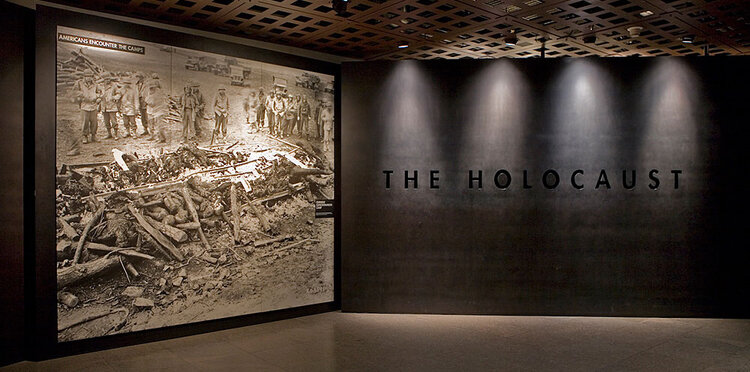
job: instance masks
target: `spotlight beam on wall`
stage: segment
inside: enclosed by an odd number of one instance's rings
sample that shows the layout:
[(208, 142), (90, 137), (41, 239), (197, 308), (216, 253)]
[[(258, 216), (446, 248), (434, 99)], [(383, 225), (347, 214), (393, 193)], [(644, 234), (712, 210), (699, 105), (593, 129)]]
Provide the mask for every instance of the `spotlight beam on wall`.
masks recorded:
[(491, 169), (499, 164), (509, 164), (514, 165), (522, 163), (524, 130), (528, 128), (529, 104), (531, 100), (529, 84), (522, 72), (518, 70), (515, 63), (501, 58), (486, 65), (470, 84), (466, 96), (466, 101), (462, 106), (466, 108), (466, 120), (459, 162), (462, 169)]
[(561, 166), (583, 166), (598, 167), (609, 166), (613, 161), (616, 148), (614, 135), (616, 131), (612, 93), (614, 87), (612, 79), (600, 65), (585, 59), (566, 60), (566, 65), (557, 81), (554, 82), (551, 104), (553, 116), (552, 126), (554, 153)]
[[(440, 121), (438, 90), (421, 68), (418, 61), (399, 61), (391, 70), (377, 100), (378, 123), (383, 126), (384, 140), (380, 149), (381, 159), (390, 159), (389, 162), (380, 162), (381, 169), (394, 169), (399, 170), (397, 181), (403, 189), (403, 167), (409, 167), (410, 174), (419, 169), (421, 177), (426, 177), (430, 169), (443, 169), (437, 138)], [(419, 200), (433, 199), (430, 193), (420, 193), (409, 200), (394, 199), (397, 203)], [(425, 184), (426, 178), (419, 179), (420, 186)]]

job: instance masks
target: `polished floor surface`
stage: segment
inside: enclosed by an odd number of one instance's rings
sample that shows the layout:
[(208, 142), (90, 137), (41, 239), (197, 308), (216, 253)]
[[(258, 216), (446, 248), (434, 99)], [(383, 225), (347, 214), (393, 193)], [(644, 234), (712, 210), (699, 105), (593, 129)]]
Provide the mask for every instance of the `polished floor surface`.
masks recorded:
[(1, 370), (18, 371), (322, 371), (750, 371), (750, 320), (633, 318), (414, 315), (354, 314), (333, 312), (299, 318), (57, 359), (37, 363), (25, 362), (12, 365)]

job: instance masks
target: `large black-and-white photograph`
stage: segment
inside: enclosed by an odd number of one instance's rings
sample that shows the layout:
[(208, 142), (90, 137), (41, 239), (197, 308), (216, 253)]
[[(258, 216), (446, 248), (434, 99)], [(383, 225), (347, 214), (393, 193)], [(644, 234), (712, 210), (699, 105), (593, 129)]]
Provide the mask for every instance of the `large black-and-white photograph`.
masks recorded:
[(334, 76), (238, 58), (65, 27), (57, 27), (56, 185), (58, 341), (68, 341), (334, 301), (334, 219), (316, 217), (315, 203), (334, 199)]

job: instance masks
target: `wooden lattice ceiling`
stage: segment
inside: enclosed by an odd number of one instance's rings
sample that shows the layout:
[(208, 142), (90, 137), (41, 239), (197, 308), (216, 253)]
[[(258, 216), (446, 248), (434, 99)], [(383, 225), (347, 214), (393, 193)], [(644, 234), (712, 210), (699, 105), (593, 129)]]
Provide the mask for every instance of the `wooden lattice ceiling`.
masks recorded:
[[(328, 0), (53, 0), (58, 3), (87, 9), (250, 38), (360, 59), (436, 59), (518, 57), (540, 56), (543, 38), (546, 57), (623, 56), (703, 55), (706, 47), (711, 55), (750, 55), (750, 0), (618, 0), (604, 1), (582, 0), (465, 0), (457, 1), (435, 0), (351, 0), (346, 14), (338, 16)], [(504, 41), (512, 32), (519, 39), (515, 46), (507, 46)], [(633, 26), (643, 27), (639, 37), (631, 37), (627, 29)], [(683, 36), (692, 36), (696, 40), (691, 45), (682, 42)], [(584, 43), (584, 36), (596, 36), (596, 42)], [(399, 49), (402, 44), (408, 44), (409, 48)]]

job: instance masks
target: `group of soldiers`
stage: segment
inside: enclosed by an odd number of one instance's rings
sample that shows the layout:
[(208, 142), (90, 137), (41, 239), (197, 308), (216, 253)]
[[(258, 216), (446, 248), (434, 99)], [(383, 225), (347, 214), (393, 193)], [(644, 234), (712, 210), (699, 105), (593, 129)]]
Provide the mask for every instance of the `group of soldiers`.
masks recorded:
[(275, 88), (266, 95), (261, 88), (258, 93), (251, 92), (244, 105), (247, 123), (251, 125), (251, 130), (255, 132), (259, 131), (267, 125), (270, 134), (282, 138), (287, 137), (296, 133), (309, 139), (314, 138), (323, 141), (324, 150), (328, 151), (333, 133), (333, 108), (329, 101), (318, 101), (314, 111), (306, 97), (299, 95), (292, 95), (285, 89)]
[[(183, 143), (194, 141), (199, 137), (202, 137), (202, 124), (204, 117), (204, 113), (206, 102), (200, 88), (200, 83), (196, 81), (190, 80), (186, 84), (182, 95), (177, 102), (182, 121), (182, 139)], [(227, 125), (229, 114), (230, 105), (225, 86), (219, 86), (218, 91), (213, 101), (213, 105), (215, 125), (212, 136), (212, 142), (222, 142), (226, 139), (227, 133)]]
[(105, 139), (112, 139), (118, 140), (120, 136), (118, 112), (122, 118), (123, 127), (122, 138), (129, 137), (138, 138), (136, 117), (140, 115), (143, 130), (140, 136), (149, 135), (151, 140), (166, 142), (166, 132), (164, 126), (164, 119), (169, 111), (167, 94), (162, 89), (158, 74), (153, 74), (148, 77), (144, 74), (140, 73), (119, 76), (109, 73), (102, 74), (101, 78), (103, 85), (98, 84), (92, 71), (88, 70), (83, 73), (83, 78), (76, 83), (74, 91), (73, 100), (78, 103), (81, 111), (83, 124), (82, 143), (97, 142), (98, 126), (98, 113), (101, 112), (104, 125), (107, 132)]
[[(86, 70), (82, 79), (75, 84), (74, 101), (78, 103), (82, 116), (82, 144), (97, 142), (98, 122), (98, 113), (102, 113), (102, 120), (107, 132), (105, 139), (138, 138), (136, 118), (140, 117), (142, 129), (140, 136), (148, 135), (150, 140), (164, 143), (168, 141), (166, 125), (170, 101), (162, 86), (158, 74), (130, 73), (118, 76), (110, 73), (104, 73), (99, 77), (103, 84), (98, 83), (92, 71)], [(267, 126), (271, 135), (279, 137), (287, 137), (295, 133), (301, 136), (322, 140), (325, 151), (329, 151), (333, 134), (333, 108), (329, 101), (318, 102), (313, 109), (305, 96), (298, 95), (294, 96), (284, 89), (275, 88), (266, 95), (261, 88), (256, 96), (254, 91), (245, 99), (244, 106), (247, 121), (252, 131), (257, 132)], [(183, 93), (176, 102), (182, 123), (182, 142), (188, 142), (202, 136), (202, 128), (206, 103), (198, 82), (190, 80), (185, 86)], [(224, 86), (220, 86), (212, 104), (215, 123), (211, 141), (221, 142), (226, 140), (230, 106), (230, 101)], [(68, 155), (80, 154), (76, 141)], [(121, 136), (118, 116), (122, 117), (123, 131)]]

